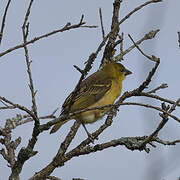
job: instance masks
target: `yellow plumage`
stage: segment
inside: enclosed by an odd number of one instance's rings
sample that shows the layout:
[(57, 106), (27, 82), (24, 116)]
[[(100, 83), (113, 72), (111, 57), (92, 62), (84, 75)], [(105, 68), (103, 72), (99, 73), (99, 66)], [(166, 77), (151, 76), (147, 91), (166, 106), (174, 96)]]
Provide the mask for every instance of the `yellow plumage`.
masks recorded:
[[(102, 69), (94, 73), (87, 78), (81, 83), (80, 90), (76, 96), (75, 99), (74, 103), (71, 107), (70, 112), (71, 113), (87, 108), (91, 108), (101, 106), (113, 104), (116, 99), (120, 96), (122, 87), (122, 82), (125, 78), (125, 76), (131, 74), (131, 72), (125, 68), (122, 64), (118, 63), (112, 63), (105, 65)], [(97, 109), (81, 113), (71, 117), (71, 118), (54, 125), (50, 133), (54, 133), (55, 132), (65, 123), (72, 119), (75, 119), (80, 121), (83, 125), (87, 123), (92, 123), (103, 117), (106, 112), (109, 109), (105, 109), (101, 110)], [(66, 99), (62, 107), (62, 115), (65, 110), (69, 104), (71, 100), (72, 94), (70, 94)]]

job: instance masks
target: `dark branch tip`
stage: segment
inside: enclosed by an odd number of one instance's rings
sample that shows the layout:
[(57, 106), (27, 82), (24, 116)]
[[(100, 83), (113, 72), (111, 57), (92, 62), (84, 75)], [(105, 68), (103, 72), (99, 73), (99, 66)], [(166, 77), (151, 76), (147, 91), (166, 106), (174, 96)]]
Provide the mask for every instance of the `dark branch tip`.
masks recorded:
[(84, 70), (80, 69), (78, 66), (74, 65), (73, 66), (74, 68), (82, 74), (84, 75)]

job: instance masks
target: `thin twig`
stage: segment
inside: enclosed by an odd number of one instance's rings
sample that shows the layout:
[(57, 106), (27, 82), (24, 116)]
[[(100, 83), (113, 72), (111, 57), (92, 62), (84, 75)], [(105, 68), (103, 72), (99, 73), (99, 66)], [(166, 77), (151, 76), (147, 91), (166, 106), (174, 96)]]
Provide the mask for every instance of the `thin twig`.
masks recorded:
[(84, 74), (84, 70), (81, 70), (78, 66), (74, 65), (72, 66), (75, 67), (77, 71), (78, 71), (82, 74)]
[(8, 0), (4, 13), (2, 20), (1, 28), (0, 33), (0, 45), (1, 45), (3, 34), (5, 26), (5, 24), (7, 13), (11, 0)]
[(103, 21), (101, 8), (99, 8), (99, 13), (101, 26), (102, 36), (103, 40), (105, 38), (105, 34), (104, 30)]
[(14, 104), (14, 103), (8, 100), (4, 97), (1, 97), (0, 95), (0, 99), (5, 102), (11, 105), (15, 108), (17, 108), (21, 110), (26, 112), (27, 113), (34, 119), (35, 119), (35, 117), (33, 113), (28, 109), (24, 106), (18, 104)]
[[(137, 45), (141, 44), (142, 42), (146, 40), (153, 39), (160, 30), (158, 28), (157, 30), (153, 30), (148, 33), (144, 35), (145, 36), (136, 42), (134, 43)], [(113, 61), (120, 61), (124, 58), (122, 57), (127, 54), (136, 47), (134, 44), (122, 52), (118, 55), (112, 58)]]
[(84, 15), (85, 14), (82, 14), (79, 24), (82, 24), (83, 23)]
[(179, 49), (180, 47), (180, 32), (176, 32), (178, 33), (178, 37)]
[(97, 28), (99, 26), (93, 25), (88, 25), (90, 26), (86, 25), (82, 25), (79, 27), (84, 28)]
[[(114, 48), (118, 45), (122, 43), (123, 39), (120, 39), (118, 40), (114, 43), (113, 49)], [(114, 50), (116, 51), (115, 48)]]
[(165, 83), (162, 84), (156, 88), (152, 90), (147, 92), (148, 93), (157, 93), (155, 92), (161, 89), (167, 88), (169, 86)]
[(174, 141), (168, 141), (162, 140), (157, 137), (152, 139), (154, 140), (153, 141), (157, 142), (164, 145), (177, 145), (175, 144), (180, 143), (180, 140), (179, 139)]
[(141, 54), (147, 58), (152, 61), (155, 61), (156, 62), (153, 57), (154, 56), (151, 57), (145, 54), (135, 42), (131, 36), (132, 35), (128, 34), (129, 37), (134, 44), (136, 48), (140, 51)]
[(5, 102), (0, 99), (0, 101), (5, 107), (9, 107)]
[(4, 107), (0, 107), (0, 110), (13, 109), (17, 108), (13, 106), (6, 106)]
[(149, 4), (154, 3), (162, 2), (162, 0), (152, 0), (148, 1), (137, 7), (129, 13), (123, 18), (121, 20), (118, 24), (119, 26), (121, 24), (125, 21), (133, 14), (141, 9)]
[(142, 92), (144, 89), (148, 87), (149, 83), (150, 83), (152, 78), (156, 71), (160, 63), (160, 59), (158, 58), (156, 58), (156, 62), (155, 65), (149, 73), (145, 81), (136, 89), (138, 92)]

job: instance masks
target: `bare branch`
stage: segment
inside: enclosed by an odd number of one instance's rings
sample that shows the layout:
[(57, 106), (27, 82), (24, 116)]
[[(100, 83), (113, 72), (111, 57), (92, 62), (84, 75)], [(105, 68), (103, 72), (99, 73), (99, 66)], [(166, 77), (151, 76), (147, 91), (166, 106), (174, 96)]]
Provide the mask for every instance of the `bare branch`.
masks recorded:
[[(20, 153), (19, 151), (17, 159), (14, 163), (14, 165), (12, 168), (12, 172), (9, 178), (11, 180), (16, 179), (18, 178), (24, 164), (30, 157), (34, 156), (37, 152), (33, 151), (33, 149), (37, 141), (37, 137), (39, 134), (39, 126), (40, 124), (39, 119), (37, 113), (37, 109), (35, 97), (36, 92), (35, 92), (33, 83), (31, 71), (30, 66), (31, 62), (29, 59), (29, 55), (28, 50), (26, 44), (24, 47), (26, 60), (27, 70), (30, 84), (29, 85), (31, 93), (32, 103), (32, 113), (34, 116), (34, 121), (35, 121), (33, 130), (32, 137), (29, 141), (29, 142), (26, 148), (21, 148)], [(33, 1), (34, 0), (30, 0), (30, 2), (27, 10), (22, 28), (23, 38), (24, 43), (28, 42), (27, 41), (27, 37), (29, 32), (29, 23), (27, 23), (30, 13)]]
[[(37, 113), (37, 107), (35, 97), (35, 92), (33, 82), (31, 70), (30, 66), (31, 64), (31, 60), (30, 62), (28, 50), (26, 44), (24, 47), (26, 60), (27, 70), (29, 81), (29, 87), (31, 92), (32, 104), (32, 109), (34, 114), (36, 118), (34, 119), (35, 121), (35, 126), (39, 126), (39, 121)], [(28, 42), (27, 41), (27, 38), (29, 29), (27, 28), (29, 28), (29, 24), (27, 24), (28, 18), (30, 14), (30, 11), (32, 6), (33, 0), (31, 0), (25, 16), (24, 22), (22, 27), (23, 37), (24, 43)]]
[[(86, 154), (89, 154), (93, 152), (101, 151), (110, 147), (115, 147), (121, 145), (127, 146), (126, 147), (126, 148), (132, 151), (137, 150), (141, 151), (144, 150), (147, 152), (147, 149), (142, 149), (141, 144), (141, 142), (145, 140), (147, 136), (142, 136), (144, 137), (124, 137), (117, 139), (115, 139), (111, 141), (105, 143), (94, 145), (96, 146), (88, 146), (84, 148), (80, 149), (74, 149), (66, 154), (67, 155), (63, 157), (59, 163), (60, 166), (63, 166), (65, 162), (69, 160), (74, 157)], [(152, 141), (156, 142), (160, 141), (162, 145), (164, 142), (164, 145), (175, 145), (175, 143), (179, 143), (180, 141), (180, 140), (176, 140), (176, 141), (172, 143), (173, 142), (168, 142), (158, 139), (160, 138), (154, 137)]]
[(98, 26), (82, 26), (86, 23), (84, 22), (80, 24), (79, 23), (77, 24), (71, 25), (71, 23), (67, 23), (63, 28), (59, 29), (53, 31), (40, 36), (36, 37), (29, 41), (28, 41), (25, 43), (20, 44), (6, 50), (0, 53), (0, 57), (1, 57), (17, 49), (22, 48), (27, 45), (31, 44), (37, 41), (46, 37), (48, 37), (57, 33), (62, 32), (73, 29), (76, 29), (81, 27), (94, 28)]
[[(140, 92), (139, 95), (136, 96), (144, 96), (159, 100), (165, 102), (172, 104), (173, 104), (176, 102), (165, 98), (163, 98), (157, 95), (149, 94), (151, 93)], [(178, 104), (176, 105), (180, 107), (180, 104)]]
[[(87, 146), (83, 148), (79, 146), (77, 147), (79, 148), (75, 148), (60, 158), (62, 159), (58, 159), (57, 163), (51, 163), (45, 168), (41, 171), (35, 174), (30, 180), (38, 180), (38, 178), (44, 178), (48, 175), (43, 174), (45, 173), (48, 174), (52, 172), (56, 167), (59, 167), (64, 166), (65, 162), (66, 162), (74, 157), (76, 157), (82, 155), (89, 154), (94, 152), (101, 151), (108, 148), (122, 145), (126, 146), (126, 148), (132, 151), (136, 150), (140, 151), (144, 150), (149, 153), (149, 149), (144, 147), (142, 149), (141, 145), (143, 141), (147, 138), (147, 136), (143, 136), (141, 137), (122, 137), (118, 139), (115, 139), (111, 141), (105, 143), (99, 144), (94, 145), (96, 146)], [(152, 141), (155, 142), (166, 145), (174, 145), (178, 143), (180, 143), (180, 140), (178, 140), (171, 142), (162, 140), (157, 137), (153, 137)], [(54, 169), (53, 167), (54, 165)]]
[[(104, 143), (95, 145), (96, 146), (88, 146), (79, 151), (72, 151), (66, 154), (66, 156), (71, 156), (69, 155), (73, 154), (73, 156), (77, 156), (87, 154), (94, 152), (101, 151), (110, 147), (115, 147), (121, 145), (127, 146), (126, 147), (126, 148), (132, 151), (137, 150), (141, 151), (144, 150), (147, 152), (149, 152), (148, 149), (142, 148), (141, 146), (141, 142), (146, 139), (146, 136), (142, 136), (144, 137), (124, 137), (117, 139), (113, 140), (109, 142)], [(158, 138), (155, 137), (151, 140), (157, 142), (159, 142), (158, 141), (165, 145), (175, 145), (175, 143), (179, 143), (180, 141), (180, 140), (174, 141), (176, 142), (171, 142), (167, 143), (166, 141), (161, 140)]]

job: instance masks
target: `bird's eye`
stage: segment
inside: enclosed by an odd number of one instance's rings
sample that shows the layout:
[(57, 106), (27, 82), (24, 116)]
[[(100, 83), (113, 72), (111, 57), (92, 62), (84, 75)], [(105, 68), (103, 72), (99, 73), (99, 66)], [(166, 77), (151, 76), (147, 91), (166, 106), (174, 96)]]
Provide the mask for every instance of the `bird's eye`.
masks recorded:
[(124, 69), (119, 70), (123, 73), (124, 71)]

